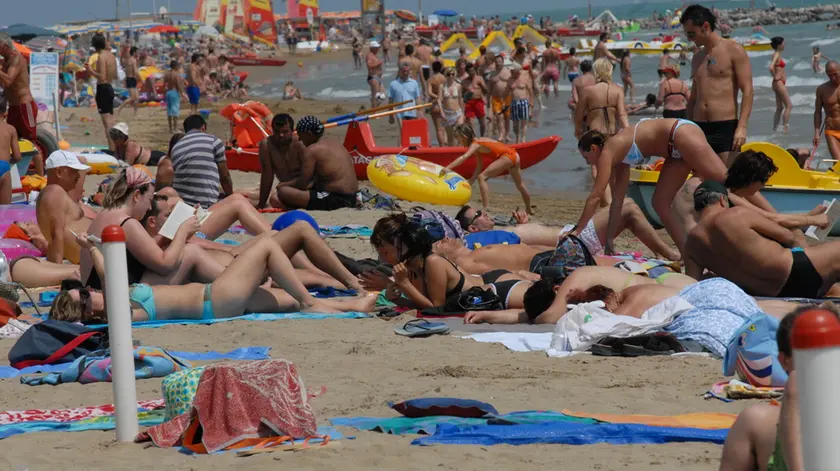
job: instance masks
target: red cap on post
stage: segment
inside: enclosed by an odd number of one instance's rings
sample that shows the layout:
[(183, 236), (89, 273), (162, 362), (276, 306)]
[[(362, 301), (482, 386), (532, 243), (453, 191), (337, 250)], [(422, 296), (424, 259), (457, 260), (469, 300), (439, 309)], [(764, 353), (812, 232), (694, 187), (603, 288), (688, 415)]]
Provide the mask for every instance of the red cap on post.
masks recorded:
[(840, 319), (832, 312), (825, 309), (813, 309), (803, 313), (795, 320), (791, 337), (792, 349), (816, 349), (840, 346)]
[(105, 243), (122, 242), (123, 244), (126, 240), (123, 228), (117, 225), (111, 225), (104, 228), (101, 235), (102, 242)]

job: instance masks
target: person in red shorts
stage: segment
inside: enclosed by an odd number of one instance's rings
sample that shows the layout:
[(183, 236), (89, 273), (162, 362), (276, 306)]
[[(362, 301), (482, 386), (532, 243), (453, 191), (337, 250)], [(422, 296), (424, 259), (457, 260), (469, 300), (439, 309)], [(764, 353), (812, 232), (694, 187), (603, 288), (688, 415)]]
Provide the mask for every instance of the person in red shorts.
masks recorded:
[(486, 131), (486, 103), (483, 97), (488, 94), (488, 88), (484, 80), (481, 76), (476, 75), (475, 66), (471, 63), (466, 63), (467, 78), (463, 81), (462, 86), (464, 94), (465, 110), (464, 114), (468, 123), (472, 128), (474, 119), (477, 118), (479, 123), (480, 136), (484, 136)]
[[(0, 55), (4, 59), (2, 69), (0, 69), (0, 85), (4, 90), (4, 95), (9, 105), (7, 123), (15, 128), (19, 137), (36, 143), (37, 106), (30, 90), (29, 83), (29, 77), (27, 61), (16, 49), (12, 40), (7, 34), (0, 33)], [(33, 160), (36, 171), (39, 175), (44, 175), (43, 156), (39, 154)]]

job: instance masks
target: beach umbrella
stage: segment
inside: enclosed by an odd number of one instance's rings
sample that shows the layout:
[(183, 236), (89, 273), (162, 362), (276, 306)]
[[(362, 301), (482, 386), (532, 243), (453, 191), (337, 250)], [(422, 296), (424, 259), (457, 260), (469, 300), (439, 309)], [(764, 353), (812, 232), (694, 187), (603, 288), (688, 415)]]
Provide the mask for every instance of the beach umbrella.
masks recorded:
[(37, 36), (61, 36), (59, 32), (41, 27), (23, 24), (15, 24), (1, 30), (0, 33), (5, 33), (15, 39), (27, 40)]
[(409, 22), (417, 22), (417, 17), (412, 11), (406, 10), (400, 9), (402, 10), (395, 10), (394, 15), (403, 20)]
[(458, 13), (453, 10), (444, 9), (440, 10), (435, 10), (432, 14), (442, 17), (453, 17), (458, 15)]
[(151, 33), (176, 33), (180, 32), (180, 29), (174, 26), (162, 25), (153, 27), (148, 30)]

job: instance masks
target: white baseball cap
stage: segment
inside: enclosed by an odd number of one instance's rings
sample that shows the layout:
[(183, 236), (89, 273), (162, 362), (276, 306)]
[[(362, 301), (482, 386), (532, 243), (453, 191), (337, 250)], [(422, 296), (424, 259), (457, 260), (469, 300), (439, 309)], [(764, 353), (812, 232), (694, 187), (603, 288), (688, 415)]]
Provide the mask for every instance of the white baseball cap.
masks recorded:
[(57, 150), (50, 154), (50, 155), (46, 161), (45, 168), (47, 170), (55, 169), (63, 167), (68, 167), (76, 170), (83, 171), (90, 170), (91, 167), (81, 163), (75, 153), (62, 150)]
[(113, 130), (117, 130), (126, 136), (129, 136), (129, 129), (127, 123), (123, 122), (122, 122), (115, 124), (111, 129)]
[(375, 40), (371, 40), (373, 41), (370, 41), (369, 46), (371, 48), (379, 48), (380, 46), (379, 42)]

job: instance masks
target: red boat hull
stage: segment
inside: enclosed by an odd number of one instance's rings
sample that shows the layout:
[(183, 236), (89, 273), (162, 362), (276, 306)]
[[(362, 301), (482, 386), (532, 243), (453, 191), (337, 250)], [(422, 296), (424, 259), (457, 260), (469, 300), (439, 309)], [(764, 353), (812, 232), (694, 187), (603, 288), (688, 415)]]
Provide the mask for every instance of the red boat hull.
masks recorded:
[[(398, 154), (419, 158), (445, 167), (466, 151), (465, 147), (434, 147), (418, 148), (380, 147), (376, 146), (369, 123), (350, 123), (343, 144), (353, 158), (356, 176), (360, 180), (367, 180), (367, 166), (371, 159), (383, 155)], [(521, 144), (512, 145), (519, 152), (521, 169), (525, 169), (531, 167), (544, 160), (552, 153), (561, 140), (560, 136), (552, 136)], [(260, 167), (257, 149), (226, 149), (227, 164), (230, 169), (251, 172), (260, 172)], [(466, 178), (470, 178), (476, 167), (476, 159), (470, 159), (453, 170)], [(487, 167), (497, 157), (483, 157), (483, 169)]]
[(281, 66), (285, 65), (287, 61), (279, 59), (270, 59), (246, 57), (240, 57), (235, 56), (231, 57), (228, 57), (229, 62), (234, 65), (239, 66)]

